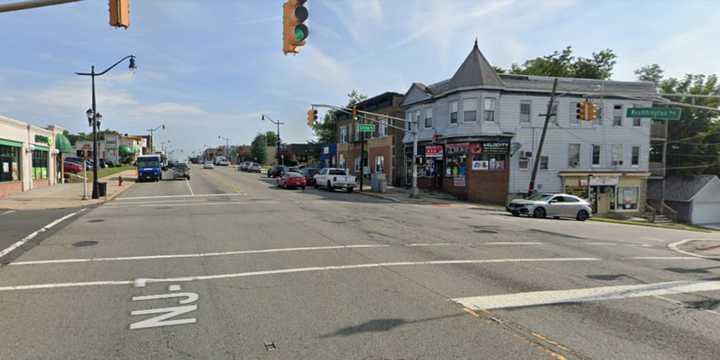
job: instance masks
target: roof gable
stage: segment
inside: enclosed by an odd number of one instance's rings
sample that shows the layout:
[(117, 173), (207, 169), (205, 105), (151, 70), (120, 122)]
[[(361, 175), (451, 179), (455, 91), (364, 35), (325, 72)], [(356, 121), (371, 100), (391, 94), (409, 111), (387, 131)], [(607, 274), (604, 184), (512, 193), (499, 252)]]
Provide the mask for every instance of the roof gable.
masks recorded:
[(405, 96), (400, 106), (405, 106), (409, 105), (429, 99), (432, 97), (432, 94), (428, 88), (424, 84), (418, 83), (413, 83), (413, 84), (408, 91)]
[(475, 87), (479, 86), (496, 87), (504, 87), (503, 82), (479, 49), (476, 41), (470, 53), (460, 67), (449, 81), (449, 89), (454, 89), (466, 87)]

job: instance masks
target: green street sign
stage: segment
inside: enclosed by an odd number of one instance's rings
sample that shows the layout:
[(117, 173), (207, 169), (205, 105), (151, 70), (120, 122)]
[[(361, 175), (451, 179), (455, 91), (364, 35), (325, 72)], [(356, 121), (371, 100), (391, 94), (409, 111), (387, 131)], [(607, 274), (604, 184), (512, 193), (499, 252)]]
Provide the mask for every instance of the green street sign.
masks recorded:
[(682, 110), (679, 108), (627, 108), (626, 116), (632, 118), (651, 118), (661, 120), (680, 120)]
[(374, 124), (370, 123), (366, 124), (359, 124), (359, 131), (362, 132), (371, 133), (375, 131), (375, 127)]

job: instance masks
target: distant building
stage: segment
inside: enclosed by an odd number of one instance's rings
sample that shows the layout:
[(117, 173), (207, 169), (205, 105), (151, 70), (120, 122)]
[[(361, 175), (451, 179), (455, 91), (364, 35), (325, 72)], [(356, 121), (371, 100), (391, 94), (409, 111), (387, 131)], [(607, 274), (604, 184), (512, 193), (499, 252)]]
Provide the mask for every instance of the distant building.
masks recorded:
[[(465, 199), (503, 204), (509, 199), (526, 193), (537, 152), (553, 81), (550, 77), (498, 74), (480, 51), (477, 42), (452, 78), (428, 86), (415, 82), (408, 90), (402, 105), (406, 112), (406, 121), (416, 123), (419, 140), (419, 186), (426, 188), (437, 188)], [(563, 94), (557, 100), (541, 156), (536, 189), (540, 192), (568, 192), (590, 199), (596, 212), (639, 212), (644, 208), (646, 181), (650, 174), (648, 168), (651, 120), (625, 117), (626, 109), (634, 106), (649, 107), (657, 94), (654, 84), (649, 82), (628, 82), (567, 78), (559, 78), (558, 93)], [(598, 106), (599, 118), (593, 122), (576, 120), (576, 104), (587, 97)], [(403, 138), (408, 154), (412, 154), (412, 137), (408, 134)], [(409, 155), (406, 159), (408, 175), (413, 159)]]
[[(700, 225), (711, 225), (720, 226), (720, 179), (714, 175), (698, 175), (694, 176), (669, 176), (666, 180), (664, 201), (677, 213), (677, 221)], [(659, 208), (663, 190), (661, 182), (649, 182), (647, 196), (651, 205)]]

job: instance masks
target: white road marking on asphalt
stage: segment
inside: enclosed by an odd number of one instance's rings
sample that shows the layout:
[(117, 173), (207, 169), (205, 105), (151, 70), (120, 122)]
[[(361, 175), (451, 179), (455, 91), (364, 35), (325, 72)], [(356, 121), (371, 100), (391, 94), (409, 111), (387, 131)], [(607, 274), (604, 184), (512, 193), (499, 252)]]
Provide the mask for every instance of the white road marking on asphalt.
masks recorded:
[(587, 245), (605, 246), (613, 246), (618, 245), (617, 243), (605, 242), (588, 242)]
[(117, 198), (113, 200), (116, 201), (139, 200), (148, 199), (153, 199), (172, 198), (195, 197), (216, 197), (221, 196), (219, 197), (226, 196), (244, 196), (248, 194), (244, 193), (221, 193), (219, 194), (205, 194), (183, 195), (163, 195), (147, 196), (127, 197)]
[(150, 201), (138, 201), (119, 203), (116, 204), (110, 203), (104, 205), (103, 208), (108, 208), (119, 207), (117, 208), (131, 207), (137, 205), (146, 205), (150, 204), (155, 205), (174, 204), (185, 203), (206, 203), (210, 201), (207, 199), (199, 199), (195, 200), (187, 199), (176, 199), (178, 200), (166, 199), (168, 200)]
[(186, 179), (185, 182), (190, 192), (191, 196), (194, 196), (194, 193), (191, 187), (189, 180)]
[(678, 248), (679, 246), (691, 241), (708, 240), (714, 240), (712, 239), (686, 239), (670, 244), (667, 246), (672, 250), (679, 253), (698, 258), (709, 259), (720, 259), (720, 256), (710, 256), (698, 254), (683, 250)]
[(699, 292), (714, 291), (720, 290), (720, 281), (675, 281), (667, 282), (637, 285), (625, 285), (578, 289), (543, 291), (498, 295), (455, 298), (451, 300), (465, 307), (475, 310), (484, 310), (510, 308), (569, 303), (600, 301), (630, 298)]
[(79, 210), (72, 213), (66, 215), (44, 226), (38, 230), (28, 235), (24, 238), (16, 242), (10, 246), (0, 252), (0, 257), (4, 256), (31, 240), (41, 233), (47, 231), (56, 225), (65, 220), (85, 210), (84, 208)]
[[(308, 272), (314, 272), (336, 270), (344, 270), (423, 265), (449, 265), (472, 264), (492, 264), (534, 262), (540, 263), (545, 262), (585, 262), (602, 261), (598, 258), (505, 258), (501, 259), (446, 260), (430, 261), (419, 261), (372, 263), (348, 265), (325, 266), (283, 269), (209, 275), (188, 276), (169, 278), (142, 278), (142, 284), (153, 283), (170, 283), (237, 278)], [(137, 280), (125, 280), (123, 281), (102, 281), (54, 283), (22, 285), (0, 286), (0, 291), (12, 291), (46, 289), (81, 287), (96, 286), (129, 285), (138, 284)]]
[[(140, 315), (157, 314), (162, 314), (130, 324), (129, 329), (134, 330), (157, 327), (176, 325), (189, 324), (198, 322), (196, 318), (191, 318), (168, 320), (187, 313), (197, 310), (197, 305), (186, 305), (197, 301), (199, 297), (198, 293), (188, 292), (174, 293), (153, 295), (135, 296), (130, 299), (133, 301), (156, 300), (160, 299), (181, 298), (178, 302), (179, 306), (142, 310), (135, 310), (130, 312), (131, 316)], [(179, 291), (182, 286), (175, 284), (168, 287), (168, 291)]]
[(488, 243), (483, 243), (483, 245), (541, 245), (544, 243), (540, 242), (486, 242)]
[(664, 256), (666, 257), (658, 256), (648, 256), (644, 257), (640, 256), (641, 257), (631, 257), (628, 259), (637, 260), (698, 260), (699, 258), (687, 256)]
[(10, 210), (6, 211), (0, 214), (0, 216), (2, 216), (10, 214), (15, 212), (17, 210)]
[(449, 246), (458, 245), (459, 247), (459, 244), (451, 243), (409, 243), (411, 244), (406, 244), (403, 246), (412, 247), (423, 247), (442, 246)]
[(10, 263), (9, 265), (28, 265), (51, 264), (73, 263), (96, 262), (124, 261), (139, 260), (147, 260), (185, 258), (211, 257), (237, 255), (274, 253), (289, 252), (308, 251), (331, 250), (369, 248), (380, 248), (392, 246), (384, 244), (358, 244), (356, 245), (321, 246), (309, 247), (279, 248), (268, 249), (217, 252), (156, 255), (140, 256), (114, 257), (84, 258), (64, 259), (29, 261), (23, 261)]

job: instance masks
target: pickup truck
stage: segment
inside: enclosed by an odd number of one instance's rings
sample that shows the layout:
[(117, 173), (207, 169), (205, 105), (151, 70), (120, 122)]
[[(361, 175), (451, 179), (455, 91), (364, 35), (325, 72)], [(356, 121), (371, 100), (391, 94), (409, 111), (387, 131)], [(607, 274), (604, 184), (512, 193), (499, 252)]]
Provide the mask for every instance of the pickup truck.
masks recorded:
[(324, 187), (329, 190), (340, 189), (345, 189), (349, 192), (353, 191), (356, 184), (356, 180), (355, 176), (348, 175), (347, 169), (333, 168), (324, 168), (313, 177), (315, 188)]

